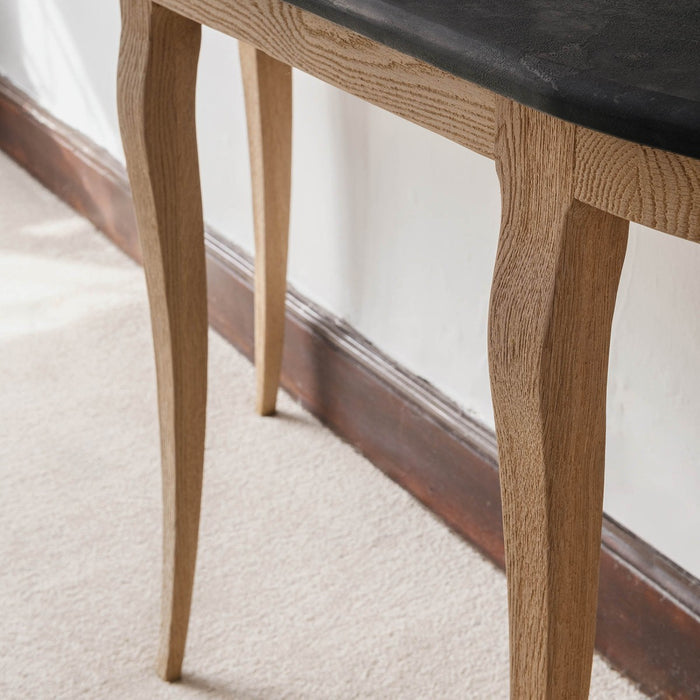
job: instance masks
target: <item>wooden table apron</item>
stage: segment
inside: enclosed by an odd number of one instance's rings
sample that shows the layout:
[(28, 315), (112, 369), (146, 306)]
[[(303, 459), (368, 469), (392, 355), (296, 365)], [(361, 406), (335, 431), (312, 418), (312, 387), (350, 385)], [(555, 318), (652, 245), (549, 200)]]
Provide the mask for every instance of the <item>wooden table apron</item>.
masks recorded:
[(278, 0), (122, 0), (123, 23), (118, 85), (120, 124), (136, 208), (148, 286), (157, 367), (163, 477), (164, 565), (159, 673), (169, 681), (180, 676), (186, 638), (197, 547), (206, 403), (207, 321), (202, 214), (195, 131), (194, 98), (201, 23), (240, 39), (249, 135), (256, 235), (255, 307), (259, 413), (274, 413), (282, 350), (291, 156), (291, 65), (495, 160), (502, 191), (502, 222), (492, 288), (489, 323), (489, 361), (499, 452), (510, 613), (511, 696), (515, 698), (585, 698), (588, 693), (594, 638), (603, 493), (606, 379), (611, 322), (630, 220), (691, 240), (700, 238), (700, 161), (615, 138), (537, 112)]

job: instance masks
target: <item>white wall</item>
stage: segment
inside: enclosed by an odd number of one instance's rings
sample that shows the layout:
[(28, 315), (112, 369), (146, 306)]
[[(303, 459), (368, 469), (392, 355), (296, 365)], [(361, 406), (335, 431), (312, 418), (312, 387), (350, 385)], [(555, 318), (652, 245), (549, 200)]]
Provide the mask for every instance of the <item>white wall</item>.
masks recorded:
[[(498, 185), (493, 163), (296, 71), (290, 280), (300, 291), (348, 322), (407, 368), (423, 376), (488, 425), (493, 425), (488, 379), (486, 347), (487, 304), (500, 216)], [(700, 450), (700, 434), (693, 428), (700, 409), (700, 371), (695, 360), (700, 333), (700, 247), (633, 225), (614, 324), (609, 389), (606, 512), (700, 577), (700, 465), (694, 454)], [(119, 26), (118, 0), (0, 0), (0, 71), (53, 113), (122, 159), (116, 116), (115, 79)], [(205, 30), (200, 67), (198, 125), (206, 219), (213, 227), (252, 253), (252, 220), (242, 93), (235, 42)]]

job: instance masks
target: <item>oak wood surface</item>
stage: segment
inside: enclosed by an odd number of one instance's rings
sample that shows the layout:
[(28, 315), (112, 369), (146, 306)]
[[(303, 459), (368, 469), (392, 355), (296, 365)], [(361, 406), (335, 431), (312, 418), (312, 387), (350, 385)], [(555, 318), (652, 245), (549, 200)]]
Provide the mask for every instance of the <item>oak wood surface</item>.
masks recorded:
[(407, 56), (280, 0), (159, 0), (160, 4), (204, 24), (257, 47), (271, 57), (309, 73), (331, 84), (444, 136), (481, 154), (492, 157), (494, 138), (493, 93), (420, 61)]
[(574, 200), (575, 127), (502, 98), (497, 103), (498, 133), (496, 161), (502, 192), (502, 224), (492, 287), (489, 323), (489, 364), (498, 443), (509, 600), (512, 699), (587, 698), (594, 643), (602, 512), (605, 432), (605, 400), (609, 339), (617, 286), (626, 248), (628, 222)]
[(685, 239), (700, 241), (700, 160), (641, 145), (582, 128), (576, 127), (575, 195), (577, 199), (615, 215)]
[[(278, 0), (157, 0), (164, 6), (260, 48), (267, 54), (446, 137), (483, 155), (493, 158), (496, 133), (494, 110), (496, 95), (488, 90), (393, 50), (315, 15)], [(575, 162), (575, 196), (590, 205), (629, 220), (692, 240), (699, 239), (700, 181), (700, 161), (657, 149), (642, 146), (577, 126)]]
[(197, 547), (204, 445), (207, 375), (207, 304), (202, 211), (194, 116), (195, 83), (201, 31), (200, 25), (145, 0), (122, 0), (123, 27), (118, 70), (118, 102), (121, 131), (134, 200), (148, 288), (156, 362), (161, 443), (163, 507), (163, 570), (160, 645), (157, 670), (164, 679), (173, 680), (180, 676), (188, 625)]
[(245, 97), (252, 183), (255, 235), (255, 362), (257, 377), (256, 411), (262, 415), (274, 414), (282, 359), (284, 325), (290, 194), (292, 127), (292, 80), (291, 67), (272, 58), (253, 46), (240, 41), (239, 49)]

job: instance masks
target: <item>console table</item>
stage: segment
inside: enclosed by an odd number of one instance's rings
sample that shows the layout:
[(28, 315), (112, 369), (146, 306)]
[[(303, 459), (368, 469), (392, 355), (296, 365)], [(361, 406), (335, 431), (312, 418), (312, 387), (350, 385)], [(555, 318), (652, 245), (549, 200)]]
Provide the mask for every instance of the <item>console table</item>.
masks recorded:
[(260, 414), (274, 413), (282, 351), (291, 161), (291, 65), (494, 159), (502, 188), (502, 221), (490, 303), (489, 362), (499, 450), (510, 616), (511, 692), (512, 698), (587, 698), (594, 641), (603, 492), (606, 379), (611, 322), (630, 220), (694, 241), (700, 239), (700, 13), (692, 0), (466, 0), (121, 0), (123, 24), (118, 83), (120, 123), (139, 226), (150, 302), (158, 381), (164, 505), (164, 561), (159, 672), (167, 680), (179, 678), (185, 647), (197, 545), (205, 423), (207, 344), (207, 315), (202, 213), (195, 131), (194, 98), (201, 23), (239, 39), (246, 98), (255, 217), (255, 350)]

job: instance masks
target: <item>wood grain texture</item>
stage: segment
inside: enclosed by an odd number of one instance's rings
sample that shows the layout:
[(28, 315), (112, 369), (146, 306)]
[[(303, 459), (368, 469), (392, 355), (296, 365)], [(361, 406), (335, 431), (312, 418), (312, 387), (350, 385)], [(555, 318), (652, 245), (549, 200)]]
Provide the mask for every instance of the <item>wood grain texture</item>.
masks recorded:
[(163, 502), (163, 570), (162, 609), (158, 673), (166, 680), (179, 678), (186, 640), (196, 557), (202, 480), (206, 404), (207, 312), (203, 227), (194, 113), (195, 85), (201, 26), (146, 0), (122, 0), (122, 35), (118, 74), (118, 100), (120, 124), (134, 200), (148, 288), (156, 362), (161, 440)]
[(282, 357), (284, 325), (290, 199), (292, 127), (292, 71), (290, 66), (280, 62), (251, 45), (240, 42), (239, 49), (245, 97), (252, 184), (255, 234), (255, 362), (257, 377), (256, 411), (263, 416), (275, 413)]
[[(488, 90), (393, 50), (324, 19), (278, 0), (158, 0), (162, 5), (262, 49), (267, 54), (446, 137), (487, 157), (494, 158), (496, 95)], [(581, 127), (576, 127), (575, 197), (592, 206), (621, 217), (691, 240), (700, 240), (700, 161), (625, 141)]]
[(504, 99), (497, 101), (498, 135), (495, 158), (502, 190), (502, 225), (492, 288), (489, 327), (489, 363), (498, 442), (509, 600), (512, 698), (587, 698), (594, 643), (603, 497), (606, 377), (611, 323), (627, 237), (627, 222), (574, 200), (573, 177), (576, 127)]
[(442, 135), (488, 157), (492, 157), (494, 138), (494, 95), (489, 91), (387, 47), (280, 0), (158, 0), (161, 4), (195, 20), (251, 44), (280, 61), (296, 67), (348, 92)]
[(690, 158), (626, 141), (580, 127), (576, 128), (575, 197), (581, 201), (620, 217), (693, 241), (700, 241), (700, 160)]

